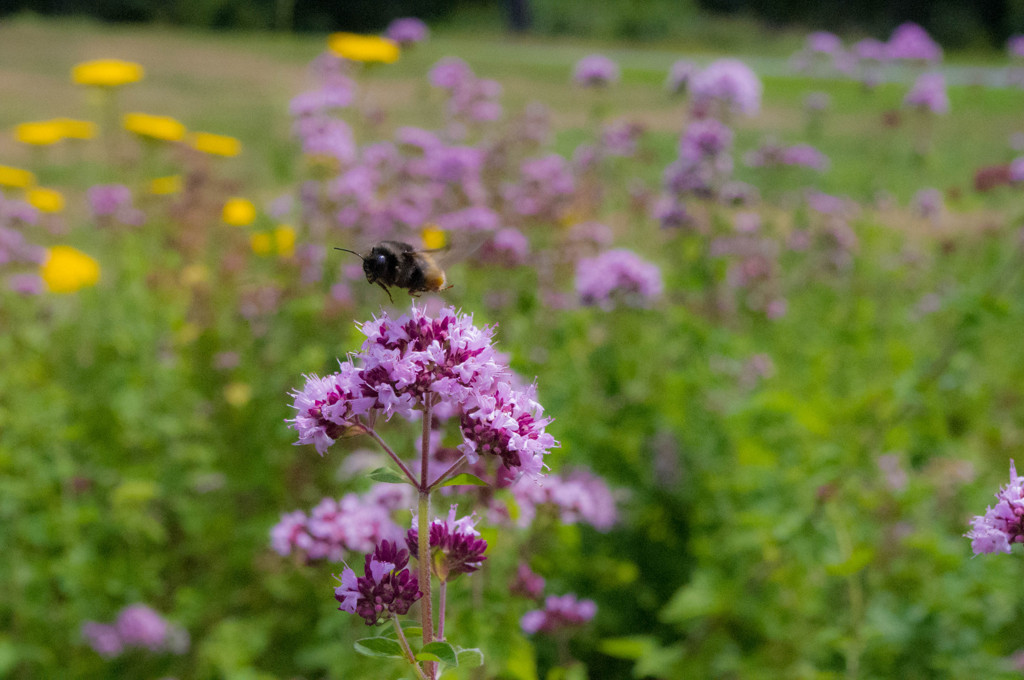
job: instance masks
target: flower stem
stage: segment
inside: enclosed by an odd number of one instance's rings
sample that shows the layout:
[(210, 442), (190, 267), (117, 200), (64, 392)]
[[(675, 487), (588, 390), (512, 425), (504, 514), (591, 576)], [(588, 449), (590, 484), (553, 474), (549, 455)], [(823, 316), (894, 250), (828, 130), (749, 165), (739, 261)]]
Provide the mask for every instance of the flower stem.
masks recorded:
[(397, 614), (393, 612), (391, 614), (392, 621), (396, 631), (398, 641), (407, 659), (416, 671), (418, 677), (422, 680), (428, 680), (417, 662), (400, 624)]
[(411, 471), (398, 456), (371, 427), (367, 427), (366, 431), (369, 436), (377, 442), (394, 461), (414, 486), (420, 487), (420, 484)]
[[(433, 641), (433, 621), (431, 583), (431, 564), (429, 548), (430, 506), (430, 496), (431, 490), (428, 485), (430, 441), (433, 400), (429, 395), (425, 400), (421, 446), (421, 470), (418, 512), (418, 550), (419, 586), (423, 594), (421, 607), (423, 643), (427, 644)], [(436, 677), (436, 664), (428, 661), (425, 665), (426, 674), (431, 680)]]
[(444, 640), (445, 617), (446, 605), (447, 581), (442, 581), (439, 586), (439, 606), (438, 623), (437, 636), (438, 640)]

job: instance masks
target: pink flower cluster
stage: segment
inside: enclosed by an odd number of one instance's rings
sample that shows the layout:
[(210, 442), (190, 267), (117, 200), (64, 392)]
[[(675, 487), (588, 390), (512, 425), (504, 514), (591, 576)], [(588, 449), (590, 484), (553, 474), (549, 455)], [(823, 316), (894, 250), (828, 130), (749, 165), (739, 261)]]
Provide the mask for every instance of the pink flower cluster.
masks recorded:
[(308, 562), (320, 560), (340, 563), (349, 552), (369, 552), (382, 540), (399, 541), (405, 532), (392, 519), (393, 512), (413, 506), (412, 489), (406, 485), (378, 484), (362, 496), (351, 492), (340, 499), (325, 498), (308, 513), (300, 510), (282, 515), (280, 522), (270, 530), (272, 548), (283, 557), (298, 552)]
[(82, 633), (88, 644), (99, 654), (105, 658), (115, 658), (130, 649), (143, 649), (153, 652), (168, 652), (176, 654), (183, 654), (188, 650), (190, 643), (189, 635), (184, 629), (170, 624), (157, 612), (144, 604), (133, 604), (122, 609), (113, 624), (103, 624), (89, 620), (82, 625)]
[(931, 72), (920, 75), (904, 99), (904, 105), (935, 114), (947, 114), (950, 109), (950, 104), (946, 89), (944, 76), (938, 72)]
[(9, 269), (15, 271), (7, 279), (8, 286), (16, 292), (26, 295), (36, 295), (42, 293), (45, 288), (44, 282), (33, 270), (47, 258), (47, 252), (45, 248), (30, 242), (24, 235), (25, 227), (32, 226), (39, 222), (39, 212), (27, 202), (6, 198), (0, 194), (0, 270)]
[(697, 113), (717, 116), (728, 113), (752, 116), (759, 112), (763, 87), (761, 82), (751, 69), (743, 62), (735, 59), (722, 59), (714, 62), (692, 77), (689, 82), (692, 104)]
[(569, 593), (561, 596), (549, 596), (545, 601), (543, 609), (528, 611), (522, 618), (520, 622), (521, 628), (526, 634), (545, 633), (553, 633), (565, 629), (582, 625), (593, 619), (597, 611), (597, 606), (592, 600), (586, 599), (580, 600), (573, 594)]
[(806, 144), (800, 144), (788, 147), (772, 143), (765, 143), (759, 148), (747, 154), (745, 158), (746, 164), (751, 167), (776, 167), (780, 166), (803, 167), (822, 172), (829, 167), (829, 158), (813, 146)]
[(587, 523), (600, 531), (607, 531), (617, 523), (618, 515), (615, 496), (603, 479), (586, 470), (580, 469), (565, 475), (548, 474), (539, 482), (520, 480), (511, 487), (519, 512), (518, 522), (522, 527), (532, 523), (539, 510), (546, 507), (553, 509), (563, 524)]
[(544, 468), (543, 456), (558, 443), (544, 430), (548, 422), (532, 388), (520, 389), (513, 385), (511, 371), (500, 361), (492, 344), (493, 329), (475, 327), (470, 315), (457, 314), (452, 308), (443, 308), (435, 318), (414, 306), (411, 313), (394, 320), (386, 314), (360, 326), (366, 337), (361, 352), (341, 363), (339, 371), (327, 377), (309, 376), (302, 390), (294, 392), (296, 415), (291, 421), (299, 435), (297, 444), (314, 444), (321, 455), (339, 438), (365, 432), (371, 415), (388, 418), (396, 414), (407, 419), (430, 403), (440, 412), (459, 413), (463, 442), (458, 448), (472, 464), (482, 455), (491, 457), (516, 475), (539, 476)]
[[(477, 571), (488, 557), (484, 554), (488, 546), (486, 542), (475, 528), (476, 517), (472, 515), (456, 519), (456, 506), (452, 505), (447, 520), (435, 519), (429, 524), (429, 537), (428, 542), (431, 567), (434, 573), (441, 582), (448, 582), (460, 575)], [(413, 555), (418, 551), (418, 540), (417, 517), (413, 516), (413, 526), (406, 534), (406, 544)]]
[(924, 28), (914, 22), (906, 22), (897, 27), (892, 34), (887, 44), (887, 55), (889, 59), (894, 60), (914, 61), (931, 63), (941, 61), (943, 57), (943, 50), (930, 36)]
[(456, 57), (445, 57), (434, 66), (428, 76), (432, 85), (446, 91), (449, 95), (447, 110), (450, 121), (455, 124), (449, 127), (450, 131), (457, 132), (461, 125), (470, 125), (498, 120), (502, 114), (502, 108), (498, 100), (502, 92), (502, 86), (496, 81), (477, 77), (466, 62)]
[(384, 35), (401, 46), (406, 47), (425, 41), (429, 36), (429, 30), (426, 24), (420, 19), (413, 17), (396, 18), (389, 24), (385, 31)]
[(145, 214), (139, 209), (134, 207), (131, 190), (127, 186), (120, 184), (110, 184), (108, 185), (94, 185), (87, 190), (87, 197), (93, 216), (103, 224), (117, 223), (129, 226), (141, 226), (145, 220)]
[(620, 76), (618, 64), (603, 55), (595, 54), (583, 58), (575, 65), (573, 73), (573, 80), (579, 85), (584, 87), (599, 88), (618, 82)]
[(643, 259), (631, 250), (623, 249), (612, 249), (592, 258), (581, 258), (577, 264), (575, 285), (577, 294), (583, 304), (600, 306), (609, 309), (620, 303), (632, 307), (648, 307), (663, 296), (664, 287), (660, 270), (657, 265)]
[(997, 502), (994, 507), (988, 507), (984, 516), (975, 516), (971, 522), (972, 528), (965, 536), (971, 539), (972, 550), (976, 554), (1001, 552), (1009, 554), (1013, 543), (1024, 543), (1024, 476), (1018, 476), (1013, 460), (1010, 462), (1010, 483), (1004, 487), (996, 494)]
[(398, 548), (396, 543), (384, 541), (371, 553), (366, 555), (364, 561), (364, 576), (358, 577), (352, 568), (346, 567), (338, 579), (342, 584), (335, 589), (335, 599), (340, 603), (339, 610), (359, 615), (370, 626), (380, 623), (391, 615), (405, 615), (413, 603), (422, 597), (417, 577), (407, 568), (410, 554), (408, 550)]

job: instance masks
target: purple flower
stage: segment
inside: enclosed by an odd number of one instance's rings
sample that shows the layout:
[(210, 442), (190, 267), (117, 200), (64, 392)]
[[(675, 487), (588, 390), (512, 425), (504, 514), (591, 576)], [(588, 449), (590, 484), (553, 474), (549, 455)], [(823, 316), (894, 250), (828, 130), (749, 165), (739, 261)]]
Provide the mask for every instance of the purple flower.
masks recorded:
[(527, 563), (522, 562), (518, 565), (515, 577), (510, 586), (510, 592), (515, 595), (529, 599), (537, 599), (542, 595), (545, 585), (545, 579), (532, 571)]
[(543, 409), (535, 399), (535, 388), (516, 389), (508, 382), (501, 382), (493, 392), (471, 394), (464, 404), (460, 425), (465, 440), (459, 449), (472, 464), (482, 455), (494, 456), (506, 470), (519, 476), (536, 479), (540, 477), (545, 466), (543, 458), (557, 443), (545, 428), (552, 420), (543, 417)]
[(280, 522), (271, 529), (271, 545), (282, 557), (297, 552), (303, 555), (307, 562), (322, 560), (341, 562), (349, 551), (368, 552), (383, 540), (400, 541), (404, 531), (391, 519), (392, 510), (412, 506), (411, 489), (404, 485), (377, 484), (364, 496), (351, 493), (338, 500), (326, 497), (307, 514), (301, 510), (282, 515)]
[(145, 221), (144, 213), (133, 207), (131, 190), (127, 186), (119, 184), (110, 184), (108, 185), (94, 185), (87, 190), (87, 198), (94, 217), (103, 221), (116, 221), (126, 225), (139, 226)]
[(525, 265), (530, 255), (530, 244), (526, 236), (520, 230), (510, 227), (498, 230), (483, 246), (477, 256), (479, 260), (507, 267), (515, 267)]
[(573, 79), (578, 85), (585, 87), (603, 87), (618, 82), (620, 75), (618, 64), (603, 55), (595, 54), (583, 58), (574, 66)]
[[(430, 562), (432, 571), (441, 582), (451, 581), (460, 575), (476, 572), (487, 558), (485, 554), (487, 543), (475, 529), (476, 518), (472, 515), (455, 520), (457, 505), (452, 505), (447, 520), (435, 519), (430, 523), (428, 543), (430, 551)], [(406, 543), (410, 551), (415, 555), (418, 549), (418, 531), (416, 527), (417, 519), (414, 515), (413, 526), (406, 534)]]
[(926, 219), (936, 220), (941, 215), (944, 202), (942, 192), (934, 188), (925, 188), (918, 191), (913, 198), (913, 206), (916, 213)]
[(888, 59), (899, 60), (933, 62), (941, 61), (943, 54), (942, 48), (931, 38), (925, 29), (913, 22), (906, 22), (895, 29), (887, 44)]
[(661, 196), (654, 204), (652, 208), (652, 217), (657, 220), (663, 229), (672, 229), (692, 226), (694, 222), (693, 218), (686, 209), (684, 204), (680, 201), (672, 196)]
[(833, 56), (839, 53), (842, 49), (842, 40), (836, 35), (827, 31), (816, 31), (807, 35), (806, 41), (807, 49), (812, 53)]
[(593, 619), (597, 610), (596, 604), (591, 600), (578, 600), (576, 596), (572, 593), (561, 596), (550, 596), (545, 600), (544, 609), (528, 611), (521, 619), (521, 628), (527, 634), (532, 634), (540, 632), (550, 633), (584, 624)]
[(1010, 465), (1010, 483), (1004, 487), (996, 494), (997, 502), (994, 507), (988, 507), (984, 516), (975, 516), (971, 523), (973, 529), (964, 536), (972, 540), (972, 549), (975, 554), (1002, 552), (1009, 554), (1013, 543), (1024, 543), (1024, 477), (1018, 476), (1012, 459)]
[(546, 506), (554, 509), (563, 524), (586, 523), (601, 531), (607, 531), (619, 521), (615, 497), (605, 481), (591, 472), (581, 469), (564, 476), (550, 474), (539, 481), (519, 480), (511, 488), (520, 512), (519, 522), (520, 526), (527, 526), (533, 521), (538, 507)]
[(644, 131), (644, 126), (634, 121), (626, 120), (618, 120), (604, 127), (602, 131), (601, 143), (604, 151), (611, 156), (629, 157), (636, 154), (639, 140)]
[(1007, 51), (1010, 57), (1017, 59), (1024, 58), (1024, 35), (1017, 34), (1010, 37), (1007, 41)]
[(164, 648), (167, 641), (169, 628), (167, 622), (153, 609), (143, 604), (136, 604), (123, 608), (118, 616), (115, 626), (120, 638), (126, 646), (146, 648), (152, 651), (158, 651)]
[(444, 57), (435, 64), (428, 75), (429, 81), (433, 86), (450, 91), (456, 90), (466, 81), (474, 78), (473, 71), (465, 61), (456, 57)]
[(500, 216), (488, 207), (478, 206), (464, 209), (438, 216), (435, 221), (443, 230), (473, 232), (487, 232), (497, 230), (501, 222)]
[(118, 657), (125, 648), (115, 626), (87, 620), (82, 627), (82, 634), (89, 646), (101, 656), (108, 659)]
[(581, 259), (577, 264), (575, 288), (584, 305), (598, 305), (606, 309), (612, 307), (617, 300), (632, 307), (647, 307), (663, 294), (663, 284), (659, 268), (655, 264), (645, 261), (629, 249), (609, 250), (594, 258)]
[(1020, 182), (1024, 181), (1024, 157), (1018, 157), (1011, 162), (1009, 170), (1009, 177), (1012, 182)]
[(904, 99), (904, 104), (925, 111), (935, 114), (945, 114), (949, 112), (950, 106), (945, 84), (944, 76), (938, 72), (923, 73), (916, 81)]
[(363, 382), (359, 375), (359, 370), (350, 362), (341, 363), (341, 370), (333, 375), (322, 378), (314, 374), (306, 376), (307, 380), (302, 390), (294, 392), (293, 406), (298, 414), (290, 421), (299, 434), (297, 444), (313, 444), (321, 455), (338, 439), (359, 434), (365, 431), (357, 418), (367, 414), (376, 402), (375, 397), (363, 395)]
[(403, 47), (422, 42), (428, 38), (429, 34), (429, 30), (426, 24), (420, 19), (413, 17), (406, 17), (404, 18), (397, 18), (390, 23), (385, 31), (385, 36), (390, 39), (398, 43)]
[(685, 94), (688, 90), (691, 82), (694, 77), (700, 70), (696, 63), (685, 59), (674, 62), (670, 68), (665, 85), (666, 89), (670, 94), (677, 95)]
[(375, 625), (392, 614), (403, 615), (407, 613), (412, 604), (422, 597), (417, 578), (407, 568), (410, 551), (398, 549), (397, 544), (384, 540), (373, 552), (364, 557), (364, 577), (358, 577), (351, 568), (346, 567), (338, 579), (341, 585), (335, 589), (335, 598), (340, 604), (339, 610), (357, 614), (364, 619), (367, 625)]
[(679, 157), (683, 160), (692, 163), (696, 163), (708, 160), (714, 160), (728, 153), (731, 149), (733, 141), (733, 131), (727, 126), (713, 117), (701, 120), (696, 120), (688, 125), (680, 140), (679, 149)]
[(783, 165), (804, 167), (819, 171), (827, 170), (829, 163), (828, 157), (812, 146), (805, 144), (801, 144), (785, 148), (782, 152), (780, 160)]
[(886, 62), (889, 58), (889, 50), (886, 44), (874, 38), (866, 38), (859, 41), (852, 46), (853, 52), (858, 59), (862, 61), (873, 62), (880, 64)]
[(752, 70), (741, 61), (734, 59), (723, 59), (714, 62), (691, 79), (690, 87), (695, 108), (702, 112), (719, 108), (730, 112), (751, 116), (756, 115), (760, 109), (762, 90), (762, 84)]
[(518, 214), (533, 217), (555, 217), (575, 191), (575, 182), (571, 169), (563, 157), (554, 153), (542, 157), (524, 161), (520, 168), (521, 178), (520, 183), (504, 187), (504, 197)]
[(348, 107), (352, 103), (354, 96), (352, 80), (346, 76), (339, 76), (328, 85), (315, 90), (307, 91), (295, 96), (289, 103), (289, 114), (294, 118), (326, 114), (334, 110)]
[(24, 273), (11, 275), (8, 279), (9, 288), (13, 291), (22, 295), (41, 295), (46, 289), (46, 284), (38, 274)]

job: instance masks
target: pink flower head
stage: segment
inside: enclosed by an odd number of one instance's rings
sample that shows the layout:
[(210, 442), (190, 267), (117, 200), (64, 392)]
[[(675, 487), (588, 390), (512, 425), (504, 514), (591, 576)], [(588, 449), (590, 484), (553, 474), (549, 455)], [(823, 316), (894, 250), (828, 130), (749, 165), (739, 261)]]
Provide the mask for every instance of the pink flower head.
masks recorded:
[(82, 627), (82, 634), (89, 646), (101, 656), (108, 659), (118, 657), (125, 648), (115, 626), (104, 624), (93, 621), (86, 621)]
[[(429, 532), (430, 563), (434, 574), (443, 582), (451, 581), (459, 575), (476, 572), (487, 558), (485, 554), (487, 543), (475, 529), (476, 517), (472, 515), (456, 519), (456, 505), (452, 505), (447, 520), (435, 519), (430, 523)], [(417, 516), (413, 516), (413, 526), (406, 534), (406, 543), (410, 551), (415, 554), (418, 548)]]
[(603, 87), (618, 82), (620, 76), (618, 64), (603, 55), (595, 54), (582, 58), (575, 66), (572, 79), (579, 85), (585, 87)]
[(527, 563), (522, 562), (518, 565), (515, 578), (510, 586), (510, 592), (515, 595), (529, 599), (537, 599), (542, 595), (546, 583), (545, 579), (532, 571)]
[(546, 475), (542, 481), (520, 480), (511, 487), (520, 512), (520, 524), (524, 526), (532, 523), (538, 507), (545, 506), (553, 509), (563, 524), (587, 523), (600, 531), (607, 531), (618, 522), (615, 496), (603, 479), (586, 470), (579, 469), (565, 475)]
[(1019, 59), (1024, 58), (1024, 35), (1017, 34), (1010, 37), (1007, 41), (1007, 50), (1010, 57), (1014, 59)]
[(916, 81), (904, 99), (905, 105), (935, 114), (947, 114), (951, 108), (947, 93), (944, 76), (938, 72), (923, 73)]
[(444, 57), (436, 63), (427, 76), (431, 84), (436, 87), (450, 91), (458, 89), (463, 83), (475, 77), (471, 68), (464, 60), (456, 57)]
[(564, 629), (582, 625), (592, 620), (596, 614), (597, 608), (595, 603), (588, 599), (580, 600), (572, 593), (561, 596), (550, 596), (545, 600), (544, 609), (527, 612), (521, 619), (521, 628), (527, 634), (532, 634), (540, 632), (551, 633)]
[(836, 35), (827, 31), (816, 31), (807, 35), (806, 42), (808, 50), (812, 53), (833, 56), (842, 51), (842, 40)]
[(696, 63), (686, 59), (674, 62), (670, 68), (666, 81), (665, 86), (670, 94), (678, 95), (685, 94), (688, 90), (691, 82), (694, 77), (700, 70)]
[(714, 62), (691, 79), (690, 88), (695, 106), (701, 110), (711, 110), (717, 107), (735, 113), (751, 116), (756, 115), (760, 109), (762, 90), (761, 82), (749, 67), (741, 61), (734, 59), (722, 59)]
[(713, 161), (731, 151), (733, 140), (733, 130), (713, 117), (701, 120), (696, 120), (688, 125), (680, 140), (679, 149), (679, 155), (681, 159), (690, 163), (696, 163), (709, 160)]
[(1024, 157), (1018, 157), (1011, 162), (1009, 170), (1009, 177), (1012, 182), (1024, 182)]
[(425, 41), (429, 35), (429, 30), (426, 24), (420, 19), (413, 17), (396, 18), (390, 23), (385, 31), (385, 36), (404, 47), (417, 43)]
[(906, 22), (895, 29), (888, 42), (887, 46), (888, 58), (895, 60), (934, 62), (942, 61), (943, 53), (942, 48), (932, 39), (924, 28), (914, 22)]
[(119, 636), (125, 645), (150, 649), (152, 651), (157, 651), (164, 648), (168, 637), (169, 627), (166, 621), (153, 609), (143, 604), (135, 604), (125, 608), (119, 613), (115, 626)]
[(886, 62), (889, 58), (889, 51), (886, 44), (874, 38), (865, 38), (854, 44), (852, 48), (853, 52), (858, 59), (863, 62), (874, 62), (880, 64)]
[(127, 186), (119, 184), (110, 184), (108, 185), (94, 185), (87, 190), (87, 198), (94, 217), (103, 220), (113, 220), (126, 225), (135, 226), (141, 225), (145, 219), (144, 214), (132, 205), (132, 192)]
[(520, 230), (510, 227), (498, 230), (484, 245), (477, 256), (481, 261), (493, 263), (508, 267), (514, 267), (526, 264), (530, 253), (530, 244), (526, 236)]
[(971, 522), (972, 530), (964, 535), (972, 541), (972, 549), (975, 554), (1000, 552), (1010, 554), (1012, 543), (1024, 543), (1024, 477), (1018, 476), (1012, 459), (1010, 465), (1010, 483), (1004, 487), (996, 494), (997, 502), (994, 507), (988, 507), (984, 516), (975, 516)]
[(385, 540), (371, 553), (364, 557), (364, 577), (357, 577), (353, 569), (346, 567), (340, 577), (334, 576), (342, 584), (335, 589), (335, 599), (340, 603), (339, 610), (357, 614), (363, 618), (367, 625), (375, 625), (392, 614), (403, 615), (407, 613), (412, 604), (422, 597), (417, 578), (407, 568), (410, 552), (404, 549), (399, 550), (397, 544)]
[(576, 290), (583, 304), (611, 308), (617, 300), (634, 307), (645, 307), (661, 297), (664, 289), (660, 270), (655, 264), (646, 261), (630, 250), (617, 249), (604, 252), (594, 258), (585, 258), (578, 261), (576, 273)]

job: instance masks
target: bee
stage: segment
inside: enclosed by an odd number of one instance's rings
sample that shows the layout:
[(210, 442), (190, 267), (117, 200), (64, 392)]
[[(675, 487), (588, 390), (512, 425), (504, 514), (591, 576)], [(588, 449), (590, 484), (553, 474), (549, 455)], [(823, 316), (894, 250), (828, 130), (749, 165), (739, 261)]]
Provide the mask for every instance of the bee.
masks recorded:
[(393, 302), (389, 286), (407, 289), (411, 296), (418, 297), (418, 293), (442, 291), (453, 286), (446, 284), (445, 272), (431, 254), (437, 251), (425, 250), (418, 250), (408, 243), (397, 241), (382, 241), (372, 247), (368, 254), (363, 255), (355, 251), (342, 248), (334, 249), (355, 254), (363, 260), (363, 270), (369, 283), (378, 285), (388, 294), (389, 299)]

